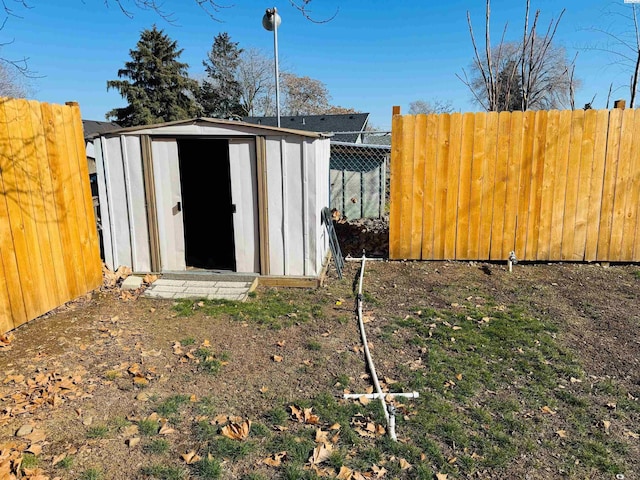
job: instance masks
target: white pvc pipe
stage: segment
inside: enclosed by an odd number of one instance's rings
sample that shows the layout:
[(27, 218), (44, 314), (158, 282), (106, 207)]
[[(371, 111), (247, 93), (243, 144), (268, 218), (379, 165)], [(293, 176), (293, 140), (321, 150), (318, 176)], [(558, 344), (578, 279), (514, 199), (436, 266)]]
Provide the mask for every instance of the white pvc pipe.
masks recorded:
[(395, 441), (397, 440), (395, 433), (395, 417), (393, 420), (393, 426), (390, 417), (384, 397), (371, 356), (369, 349), (364, 326), (362, 311), (362, 291), (364, 270), (366, 257), (363, 251), (359, 283), (359, 289), (357, 298), (359, 326), (364, 348), (365, 355), (375, 388), (381, 403), (391, 439)]
[[(343, 394), (343, 399), (355, 399), (363, 397), (370, 399), (375, 399), (380, 398), (379, 393), (372, 393), (370, 394)], [(384, 399), (388, 396), (395, 398), (395, 397), (414, 398), (419, 398), (419, 392), (411, 392), (409, 393), (388, 393), (384, 394)]]

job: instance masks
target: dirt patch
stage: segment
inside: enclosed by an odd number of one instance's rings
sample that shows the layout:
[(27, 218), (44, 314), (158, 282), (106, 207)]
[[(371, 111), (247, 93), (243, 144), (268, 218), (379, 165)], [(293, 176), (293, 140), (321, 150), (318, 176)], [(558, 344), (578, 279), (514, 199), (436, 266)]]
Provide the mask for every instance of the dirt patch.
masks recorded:
[[(176, 307), (175, 302), (120, 296), (119, 292), (99, 292), (83, 301), (14, 330), (10, 346), (0, 349), (0, 437), (38, 450), (34, 467), (50, 478), (197, 478), (198, 472), (180, 456), (189, 452), (214, 452), (221, 469), (220, 478), (287, 478), (282, 467), (271, 467), (262, 460), (288, 449), (291, 458), (299, 446), (302, 464), (312, 457), (316, 427), (295, 420), (289, 406), (314, 407), (324, 430), (348, 411), (337, 446), (342, 454), (321, 465), (337, 474), (342, 467), (369, 473), (374, 466), (391, 472), (381, 478), (433, 478), (434, 473), (445, 472), (452, 478), (610, 478), (617, 471), (632, 479), (640, 474), (640, 430), (640, 340), (640, 270), (636, 265), (604, 267), (582, 264), (518, 265), (511, 274), (501, 265), (454, 262), (368, 262), (365, 277), (366, 327), (379, 374), (388, 387), (408, 390), (419, 387), (423, 401), (406, 404), (406, 418), (398, 424), (399, 446), (390, 446), (382, 436), (361, 437), (352, 421), (359, 413), (376, 425), (382, 423), (375, 411), (340, 399), (343, 389), (361, 393), (371, 386), (365, 367), (354, 310), (353, 287), (359, 264), (348, 262), (341, 282), (330, 272), (326, 286), (318, 290), (260, 289), (249, 302), (265, 306), (247, 312), (197, 302)], [(545, 328), (529, 337), (558, 344), (553, 351), (522, 344), (523, 351), (556, 356), (533, 359), (554, 368), (568, 364), (566, 372), (551, 371), (549, 378), (563, 381), (539, 393), (540, 399), (523, 399), (518, 390), (534, 381), (530, 377), (510, 376), (508, 370), (519, 368), (507, 358), (492, 359), (493, 373), (502, 362), (508, 382), (463, 393), (462, 388), (469, 373), (437, 383), (430, 330), (455, 362), (463, 361), (457, 329), (439, 339), (443, 321), (481, 329), (485, 311), (539, 320)], [(207, 426), (219, 436), (219, 426), (212, 421), (220, 414), (253, 421), (251, 441), (228, 444), (212, 438)], [(469, 446), (461, 446), (446, 424), (428, 424), (426, 413), (434, 417), (458, 417), (464, 436), (473, 438)], [(16, 431), (27, 424), (45, 437), (15, 437)], [(153, 432), (141, 433), (150, 415), (163, 411)], [(574, 443), (595, 450), (587, 457), (570, 445)], [(433, 405), (452, 407), (452, 411), (430, 412)], [(505, 455), (488, 462), (493, 447)], [(499, 410), (513, 400), (513, 413)], [(417, 386), (414, 367), (424, 374)], [(168, 398), (178, 403), (175, 411), (168, 407)], [(491, 431), (510, 425), (501, 435)], [(404, 470), (400, 458), (413, 465)], [(215, 366), (216, 374), (207, 371), (206, 365)], [(446, 355), (440, 368), (447, 369)]]

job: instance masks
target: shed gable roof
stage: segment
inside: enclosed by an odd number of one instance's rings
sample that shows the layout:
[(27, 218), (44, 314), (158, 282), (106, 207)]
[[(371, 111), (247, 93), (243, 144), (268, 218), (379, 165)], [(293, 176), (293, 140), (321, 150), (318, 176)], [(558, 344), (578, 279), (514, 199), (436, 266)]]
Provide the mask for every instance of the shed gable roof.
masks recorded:
[(113, 134), (132, 133), (148, 130), (156, 130), (165, 127), (188, 125), (194, 125), (203, 126), (210, 125), (236, 127), (243, 127), (259, 131), (265, 134), (283, 133), (307, 137), (316, 138), (326, 137), (328, 136), (318, 132), (276, 127), (232, 120), (200, 117), (191, 119), (168, 122), (150, 125), (145, 125), (115, 129), (107, 132), (97, 132), (89, 136), (91, 139), (99, 136), (103, 133)]

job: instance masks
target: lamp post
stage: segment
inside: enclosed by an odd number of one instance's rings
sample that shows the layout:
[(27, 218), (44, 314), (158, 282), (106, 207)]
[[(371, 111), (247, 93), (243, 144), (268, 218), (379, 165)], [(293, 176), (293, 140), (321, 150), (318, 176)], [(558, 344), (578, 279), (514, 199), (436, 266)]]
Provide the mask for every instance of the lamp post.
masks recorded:
[(278, 15), (276, 6), (273, 8), (267, 9), (265, 15), (263, 16), (262, 23), (263, 27), (268, 31), (274, 31), (274, 55), (275, 71), (276, 93), (276, 106), (277, 126), (280, 127), (280, 114), (279, 91), (279, 79), (278, 56), (278, 42), (277, 31), (281, 21), (281, 17)]

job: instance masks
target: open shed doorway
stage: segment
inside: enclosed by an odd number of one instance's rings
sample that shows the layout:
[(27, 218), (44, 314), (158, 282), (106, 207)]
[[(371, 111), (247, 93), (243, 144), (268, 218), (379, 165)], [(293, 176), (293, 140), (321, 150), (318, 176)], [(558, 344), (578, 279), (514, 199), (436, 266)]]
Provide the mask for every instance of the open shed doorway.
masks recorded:
[(178, 139), (178, 149), (185, 243), (186, 267), (191, 268), (213, 270), (236, 270), (233, 219), (234, 207), (232, 203), (229, 152), (229, 141), (225, 139)]

